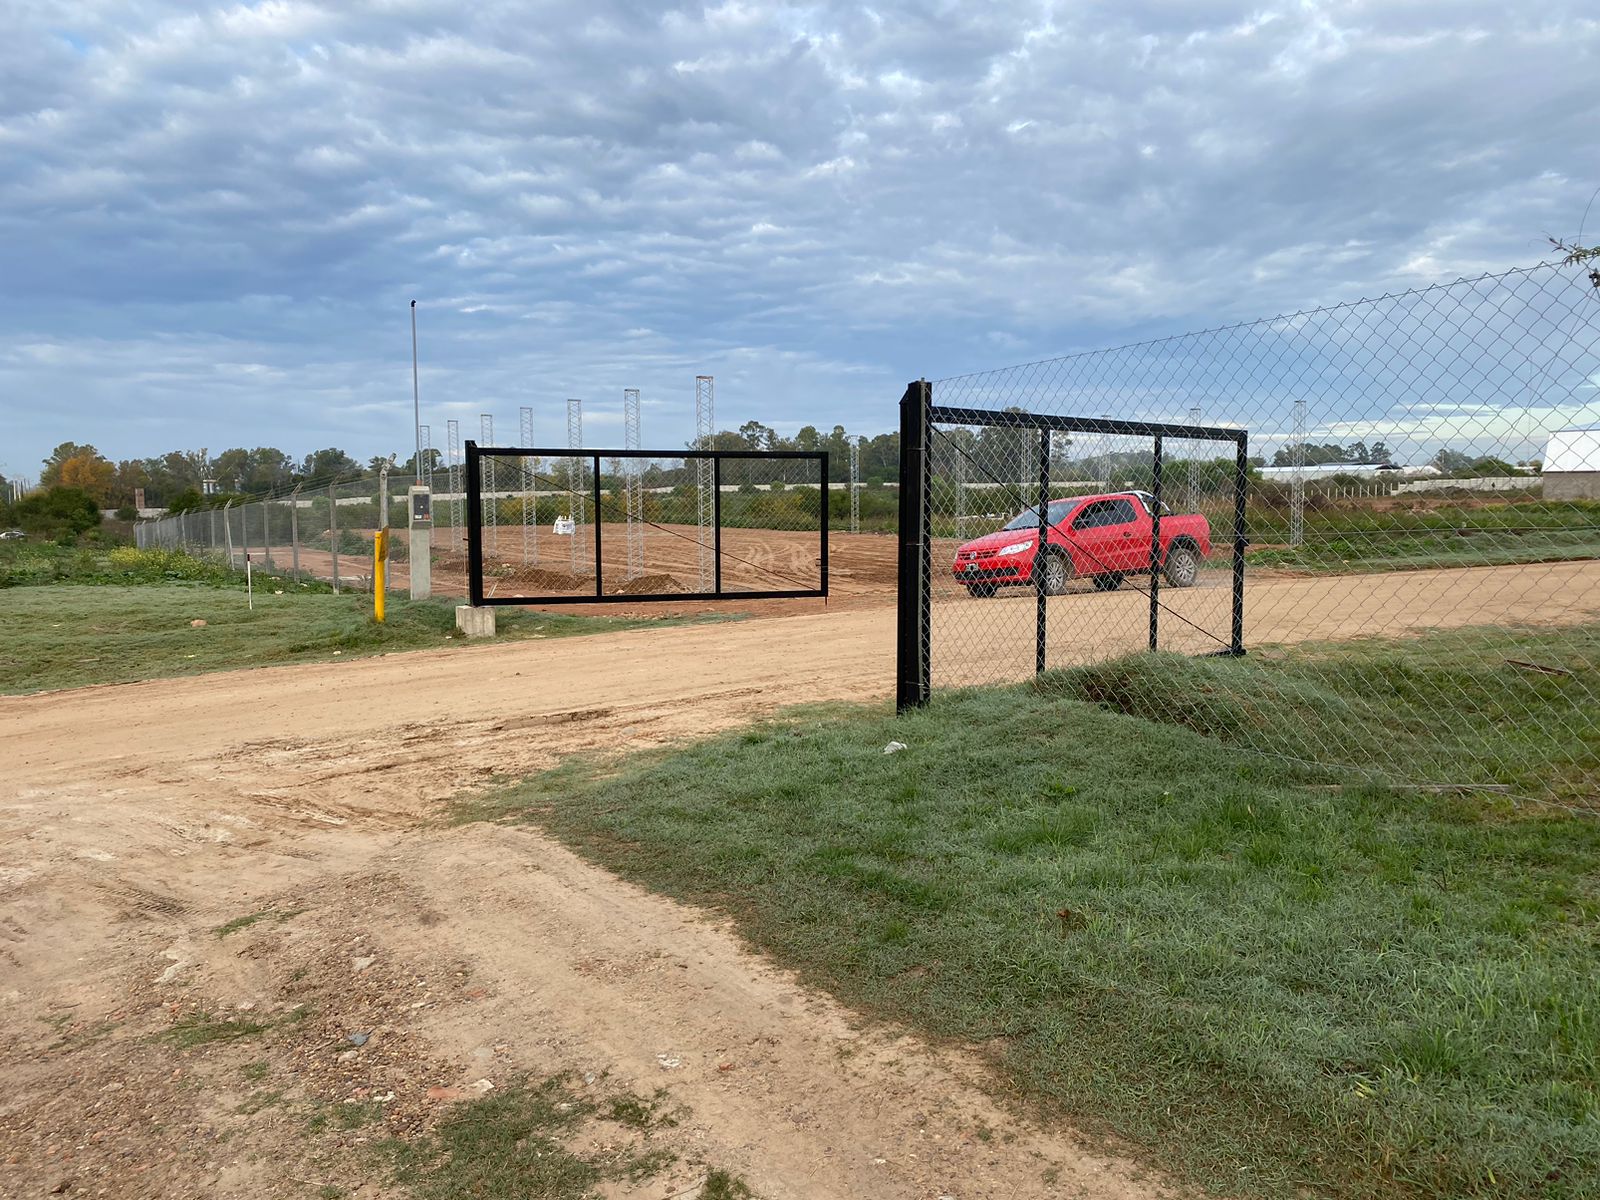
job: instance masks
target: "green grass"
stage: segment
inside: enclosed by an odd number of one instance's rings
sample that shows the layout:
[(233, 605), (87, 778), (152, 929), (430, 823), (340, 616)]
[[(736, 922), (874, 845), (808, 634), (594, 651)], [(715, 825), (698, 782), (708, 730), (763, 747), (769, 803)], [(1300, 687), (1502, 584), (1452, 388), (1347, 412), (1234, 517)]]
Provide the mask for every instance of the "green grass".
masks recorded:
[(272, 1028), (273, 1022), (262, 1022), (249, 1017), (219, 1017), (203, 1011), (186, 1014), (160, 1035), (181, 1050), (218, 1042), (236, 1040), (261, 1034)]
[(1561, 628), (1467, 628), (1407, 639), (1370, 639), (1254, 649), (1244, 659), (1192, 658), (1174, 654), (1144, 655), (1050, 672), (1036, 682), (1041, 692), (1093, 702), (1111, 711), (1184, 726), (1236, 746), (1309, 762), (1348, 764), (1348, 770), (1328, 772), (1329, 781), (1355, 778), (1434, 785), (1460, 784), (1503, 788), (1522, 798), (1594, 807), (1600, 812), (1600, 726), (1593, 715), (1600, 692), (1600, 625)]
[(181, 1050), (219, 1042), (233, 1041), (262, 1034), (277, 1028), (299, 1024), (310, 1015), (310, 1010), (303, 1005), (275, 1016), (259, 1020), (251, 1016), (219, 1016), (200, 1009), (186, 1013), (165, 1030), (152, 1037), (169, 1042)]
[(563, 1075), (541, 1081), (517, 1080), (483, 1098), (454, 1105), (431, 1133), (411, 1142), (392, 1140), (382, 1147), (391, 1157), (393, 1179), (422, 1200), (459, 1200), (462, 1196), (489, 1200), (576, 1200), (593, 1195), (595, 1186), (608, 1179), (643, 1180), (671, 1163), (671, 1156), (657, 1151), (638, 1155), (619, 1149), (585, 1156), (564, 1145), (597, 1110), (595, 1101), (572, 1089)]
[[(256, 592), (253, 611), (247, 608), (243, 591), (197, 585), (67, 585), (0, 589), (0, 624), (7, 632), (0, 644), (0, 694), (188, 675), (211, 671), (312, 661), (427, 648), (452, 648), (469, 644), (454, 629), (454, 604), (447, 601), (412, 602), (391, 596), (384, 625), (372, 620), (370, 596)], [(501, 639), (560, 637), (656, 624), (650, 620), (581, 617), (503, 608), (496, 615)], [(194, 618), (207, 621), (205, 628), (191, 628)]]
[[(1447, 505), (1413, 512), (1406, 508), (1381, 510), (1367, 504), (1331, 504), (1310, 507), (1305, 514), (1303, 545), (1290, 548), (1287, 505), (1251, 504), (1247, 525), (1252, 542), (1267, 547), (1249, 552), (1250, 564), (1314, 572), (1377, 571), (1576, 560), (1600, 557), (1600, 504), (1585, 501), (1555, 502), (1527, 500), (1471, 505)], [(1231, 527), (1231, 519), (1220, 512), (1212, 514), (1215, 529)]]
[(709, 1172), (699, 1195), (699, 1200), (752, 1200), (755, 1194), (742, 1180), (726, 1171), (719, 1169), (715, 1169)]
[[(102, 585), (142, 585), (184, 583), (243, 591), (245, 576), (216, 557), (196, 557), (177, 550), (156, 549), (142, 550), (124, 545), (61, 546), (45, 542), (0, 542), (0, 588), (55, 585), (64, 583)], [(305, 593), (331, 593), (331, 584), (318, 580), (288, 581), (257, 570), (257, 587)]]
[(274, 914), (275, 910), (269, 909), (232, 919), (215, 929), (214, 934), (219, 939), (225, 938), (231, 934), (250, 927)]
[[(606, 867), (660, 890), (731, 915), (752, 942), (850, 1003), (942, 1037), (985, 1046), (1005, 1092), (1088, 1129), (1117, 1135), (1184, 1179), (1229, 1195), (1582, 1197), (1600, 1193), (1600, 821), (1491, 796), (1323, 787), (1329, 773), (1246, 756), (1195, 730), (1228, 719), (1288, 739), (1303, 719), (1292, 705), (1246, 710), (1233, 673), (1259, 664), (1212, 658), (1179, 680), (1190, 724), (1131, 717), (1113, 693), (1094, 703), (1070, 696), (1065, 678), (1048, 687), (951, 694), (900, 720), (876, 706), (810, 712), (682, 748), (614, 761), (581, 760), (479, 799), (464, 816), (535, 820)], [(1536, 676), (1521, 723), (1475, 726), (1481, 754), (1520, 772), (1527, 724), (1566, 705), (1563, 676)], [(1317, 703), (1353, 702), (1366, 674), (1341, 670), (1328, 649), (1293, 664)], [(1441, 668), (1463, 641), (1395, 647), (1393, 688), (1426, 687), (1423, 659)], [(1562, 770), (1590, 770), (1589, 747), (1565, 752)], [(1448, 757), (1450, 712), (1440, 714), (1438, 756)], [(1426, 749), (1426, 729), (1404, 730), (1408, 747)], [(1078, 675), (1078, 686), (1108, 687), (1108, 676)], [(1569, 643), (1575, 663), (1592, 643)], [(910, 748), (885, 757), (891, 738)]]

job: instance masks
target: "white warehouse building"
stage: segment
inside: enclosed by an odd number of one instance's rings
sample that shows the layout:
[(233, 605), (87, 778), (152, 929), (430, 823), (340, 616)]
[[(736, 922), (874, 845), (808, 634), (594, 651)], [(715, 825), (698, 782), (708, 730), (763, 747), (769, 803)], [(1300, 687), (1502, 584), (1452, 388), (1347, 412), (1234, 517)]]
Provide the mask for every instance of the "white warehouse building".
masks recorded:
[(1543, 497), (1548, 500), (1600, 500), (1600, 425), (1553, 431), (1550, 435), (1542, 465)]

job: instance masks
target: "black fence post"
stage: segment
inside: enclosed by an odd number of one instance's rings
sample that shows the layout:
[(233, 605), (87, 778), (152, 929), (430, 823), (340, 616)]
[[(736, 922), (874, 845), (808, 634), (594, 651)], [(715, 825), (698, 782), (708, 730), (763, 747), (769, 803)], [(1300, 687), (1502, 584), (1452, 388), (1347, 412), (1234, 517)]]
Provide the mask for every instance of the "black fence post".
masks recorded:
[(721, 596), (722, 590), (722, 541), (720, 457), (712, 457), (714, 566), (714, 594)]
[(1154, 436), (1152, 465), (1153, 469), (1151, 530), (1149, 608), (1149, 649), (1153, 652), (1158, 649), (1159, 635), (1159, 597), (1161, 568), (1164, 562), (1160, 540), (1160, 531), (1163, 483), (1163, 437), (1159, 433)]
[(921, 379), (908, 385), (900, 403), (899, 540), (897, 614), (897, 669), (896, 708), (898, 713), (928, 703), (931, 682), (927, 648), (931, 557), (928, 551), (928, 461), (926, 444), (930, 386)]
[(1230, 652), (1238, 657), (1245, 654), (1243, 639), (1245, 564), (1245, 554), (1248, 542), (1246, 530), (1249, 480), (1248, 445), (1248, 432), (1241, 431), (1236, 446), (1235, 479), (1235, 524), (1232, 569), (1232, 623)]
[(475, 441), (468, 439), (465, 444), (466, 459), (467, 519), (467, 540), (469, 587), (469, 603), (475, 607), (483, 604), (482, 511), (480, 451)]
[(821, 496), (820, 545), (820, 588), (822, 597), (826, 600), (828, 594), (830, 518), (829, 503), (830, 499), (829, 486), (829, 460), (826, 452), (822, 452), (820, 487)]
[(1040, 565), (1036, 588), (1035, 636), (1036, 640), (1036, 674), (1042, 674), (1046, 669), (1047, 645), (1047, 569), (1048, 560), (1045, 556), (1049, 545), (1049, 528), (1048, 512), (1049, 506), (1051, 430), (1039, 430), (1039, 492), (1038, 496), (1039, 514), (1039, 541), (1035, 550), (1036, 562)]
[(593, 457), (593, 486), (592, 490), (594, 506), (594, 545), (596, 576), (595, 592), (597, 597), (604, 597), (602, 554), (602, 532), (603, 522), (601, 478), (601, 460), (598, 454)]

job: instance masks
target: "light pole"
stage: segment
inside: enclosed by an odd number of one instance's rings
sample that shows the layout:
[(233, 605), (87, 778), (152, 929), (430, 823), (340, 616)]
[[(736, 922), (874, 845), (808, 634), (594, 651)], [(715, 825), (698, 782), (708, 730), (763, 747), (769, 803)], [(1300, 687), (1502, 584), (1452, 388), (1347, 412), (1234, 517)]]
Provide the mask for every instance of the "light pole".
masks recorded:
[(410, 303), (413, 352), (413, 391), (416, 446), (414, 462), (416, 480), (408, 491), (410, 594), (413, 600), (428, 598), (431, 594), (431, 490), (423, 475), (423, 442), (418, 381), (418, 365), (416, 315), (416, 302), (414, 298)]
[(414, 298), (410, 303), (411, 323), (411, 332), (413, 347), (413, 387), (414, 409), (414, 428), (416, 439), (415, 475), (417, 485), (423, 484), (422, 463), (422, 447), (418, 377), (418, 359), (416, 313), (417, 302)]

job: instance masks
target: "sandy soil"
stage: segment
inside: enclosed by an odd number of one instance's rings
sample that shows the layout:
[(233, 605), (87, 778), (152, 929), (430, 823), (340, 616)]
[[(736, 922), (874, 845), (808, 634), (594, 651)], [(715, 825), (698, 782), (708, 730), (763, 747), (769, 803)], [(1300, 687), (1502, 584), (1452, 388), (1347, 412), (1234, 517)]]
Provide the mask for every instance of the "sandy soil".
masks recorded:
[[(739, 600), (738, 591), (816, 588), (820, 579), (817, 532), (729, 529), (723, 531), (723, 586), (728, 598), (713, 605), (702, 601), (630, 603), (562, 604), (558, 610), (581, 615), (676, 615), (731, 611), (750, 616), (789, 616), (892, 605), (895, 598), (898, 544), (894, 535), (832, 532), (829, 539), (829, 596), (825, 599)], [(519, 526), (500, 526), (495, 532), (495, 549), (485, 549), (490, 594), (500, 596), (593, 594), (593, 527), (586, 527), (578, 542), (580, 567), (574, 576), (570, 541), (541, 528), (524, 565), (522, 554), (524, 530)], [(665, 593), (699, 589), (699, 550), (695, 526), (659, 526), (646, 529), (642, 567), (644, 577)], [(436, 530), (432, 582), (436, 595), (465, 596), (467, 589), (465, 549), (449, 543), (449, 529)], [(623, 595), (640, 589), (629, 580), (625, 526), (606, 524), (601, 532), (607, 594)], [(340, 554), (340, 575), (347, 587), (369, 588), (372, 567), (369, 548), (367, 555)], [(321, 579), (332, 578), (332, 558), (327, 551), (301, 547), (300, 569)], [(287, 570), (292, 555), (289, 546), (275, 545), (270, 549), (275, 568)], [(398, 559), (390, 565), (394, 584), (404, 588), (409, 567)], [(356, 531), (369, 543), (372, 532)]]
[[(937, 1047), (860, 1019), (745, 949), (727, 928), (589, 867), (532, 829), (437, 825), (448, 798), (497, 774), (527, 773), (569, 753), (650, 747), (731, 726), (799, 701), (883, 699), (892, 687), (893, 610), (867, 607), (777, 620), (674, 627), (242, 672), (0, 699), (7, 754), (0, 762), (0, 1054), (12, 1069), (0, 1094), (0, 1195), (304, 1197), (329, 1184), (366, 1198), (390, 1195), (360, 1145), (381, 1133), (423, 1130), (471, 1088), (570, 1070), (581, 1087), (666, 1093), (685, 1110), (679, 1126), (651, 1135), (681, 1161), (656, 1179), (609, 1195), (692, 1196), (708, 1164), (738, 1172), (764, 1197), (1144, 1197), (1164, 1192), (1128, 1162), (1002, 1111), (1004, 1087), (977, 1047)], [(1487, 621), (1557, 622), (1600, 618), (1600, 564), (1592, 563), (1252, 582), (1247, 601), (1252, 641), (1345, 637)], [(953, 645), (984, 651), (983, 677), (1022, 677), (1032, 668), (1032, 597), (975, 600), (942, 594), (935, 605), (935, 668), (940, 681), (964, 681)], [(1050, 604), (1053, 663), (1141, 642), (1148, 605), (1137, 593), (1066, 596)], [(271, 1025), (260, 1034), (186, 1050), (156, 1036), (199, 1011)], [(1227, 589), (1213, 581), (1167, 598), (1198, 625), (1226, 619)], [(377, 1106), (379, 1124), (313, 1132), (308, 1113), (358, 1111), (347, 1100)], [(265, 917), (223, 938), (219, 926), (261, 912)]]

